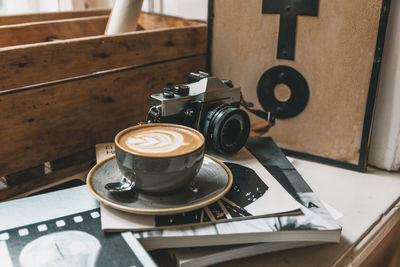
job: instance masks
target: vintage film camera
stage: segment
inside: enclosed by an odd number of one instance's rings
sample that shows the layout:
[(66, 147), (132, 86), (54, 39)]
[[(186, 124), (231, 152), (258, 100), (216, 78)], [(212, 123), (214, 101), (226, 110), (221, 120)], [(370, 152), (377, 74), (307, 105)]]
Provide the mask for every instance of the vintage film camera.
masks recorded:
[(234, 86), (230, 80), (221, 80), (206, 73), (202, 72), (190, 73), (188, 84), (183, 84), (177, 85), (172, 88), (164, 88), (163, 92), (151, 95), (151, 106), (147, 118), (147, 122), (155, 122), (174, 123), (188, 126), (198, 130), (203, 134), (206, 139), (207, 146), (212, 148), (221, 153), (230, 154), (234, 153), (241, 149), (245, 144), (248, 138), (250, 130), (250, 122), (249, 117), (246, 112), (240, 109), (241, 97), (241, 92), (240, 87)]

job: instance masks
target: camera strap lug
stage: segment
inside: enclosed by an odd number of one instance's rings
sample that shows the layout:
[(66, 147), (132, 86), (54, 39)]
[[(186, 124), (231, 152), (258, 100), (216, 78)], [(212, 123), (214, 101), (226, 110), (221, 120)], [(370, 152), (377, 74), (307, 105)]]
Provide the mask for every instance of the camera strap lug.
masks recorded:
[(263, 119), (264, 121), (259, 123), (253, 124), (251, 127), (250, 132), (250, 136), (260, 136), (266, 133), (269, 129), (275, 125), (275, 117), (269, 111), (267, 112), (258, 109), (254, 109), (254, 104), (249, 102), (245, 101), (241, 93), (241, 98), (240, 103), (247, 111)]
[(161, 107), (159, 106), (151, 106), (149, 110), (146, 119), (146, 123), (154, 123), (159, 121), (159, 118), (161, 114)]

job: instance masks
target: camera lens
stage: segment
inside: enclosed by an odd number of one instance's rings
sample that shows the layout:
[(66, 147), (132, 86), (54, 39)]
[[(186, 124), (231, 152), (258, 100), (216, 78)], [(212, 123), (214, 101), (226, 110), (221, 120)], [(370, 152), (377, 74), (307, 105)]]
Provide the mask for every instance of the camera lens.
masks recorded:
[(208, 111), (203, 131), (208, 141), (214, 149), (222, 153), (231, 154), (240, 150), (245, 144), (249, 135), (250, 125), (250, 121), (247, 113), (239, 108), (236, 108), (226, 104), (222, 104)]
[(237, 143), (240, 139), (241, 129), (241, 125), (237, 118), (235, 118), (231, 117), (223, 126), (221, 132), (221, 141), (224, 143), (229, 144), (233, 144)]

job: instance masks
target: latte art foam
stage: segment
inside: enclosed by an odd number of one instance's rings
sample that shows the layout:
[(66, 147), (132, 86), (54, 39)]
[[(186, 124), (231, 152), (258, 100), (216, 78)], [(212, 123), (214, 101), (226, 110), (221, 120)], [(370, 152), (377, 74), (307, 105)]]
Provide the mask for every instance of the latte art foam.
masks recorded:
[(204, 137), (198, 132), (192, 129), (186, 127), (166, 124), (152, 124), (143, 126), (133, 127), (120, 134), (117, 141), (120, 146), (128, 151), (141, 155), (145, 155), (153, 157), (176, 156), (189, 153), (203, 146), (204, 144)]
[(139, 133), (137, 134), (133, 133), (132, 135), (127, 138), (126, 145), (132, 150), (141, 152), (146, 153), (168, 153), (176, 150), (182, 146), (187, 146), (189, 143), (185, 143), (183, 135), (178, 132), (174, 131), (166, 130), (155, 130), (157, 131)]

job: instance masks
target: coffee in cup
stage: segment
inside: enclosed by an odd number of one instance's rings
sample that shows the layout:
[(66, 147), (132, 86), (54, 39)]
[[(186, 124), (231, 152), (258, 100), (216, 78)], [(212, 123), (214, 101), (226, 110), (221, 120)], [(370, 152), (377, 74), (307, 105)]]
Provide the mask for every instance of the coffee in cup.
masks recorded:
[(161, 123), (156, 123), (152, 124), (144, 124), (131, 127), (124, 130), (117, 134), (115, 138), (115, 145), (117, 162), (120, 170), (125, 178), (135, 183), (135, 188), (148, 192), (159, 193), (177, 190), (185, 186), (193, 179), (200, 169), (204, 155), (205, 140), (202, 134), (196, 130), (182, 125)]
[(123, 149), (132, 153), (144, 156), (155, 157), (163, 157), (178, 156), (189, 153), (201, 147), (204, 142), (204, 137), (198, 132), (190, 128), (186, 128), (167, 125), (154, 124), (150, 127), (144, 127), (132, 128), (119, 136), (118, 143)]

